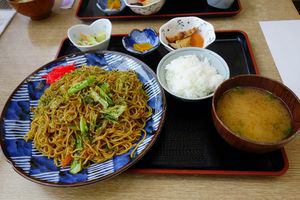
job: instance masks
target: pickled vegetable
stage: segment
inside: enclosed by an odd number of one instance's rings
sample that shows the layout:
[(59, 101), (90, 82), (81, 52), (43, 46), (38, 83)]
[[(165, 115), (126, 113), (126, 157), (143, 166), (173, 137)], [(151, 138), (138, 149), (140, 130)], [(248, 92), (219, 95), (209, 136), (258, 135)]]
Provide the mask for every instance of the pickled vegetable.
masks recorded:
[(148, 50), (154, 47), (149, 43), (143, 43), (141, 44), (134, 44), (133, 47), (136, 51), (143, 52)]
[(108, 9), (115, 9), (119, 10), (121, 8), (121, 4), (120, 0), (108, 0), (108, 7), (107, 5)]

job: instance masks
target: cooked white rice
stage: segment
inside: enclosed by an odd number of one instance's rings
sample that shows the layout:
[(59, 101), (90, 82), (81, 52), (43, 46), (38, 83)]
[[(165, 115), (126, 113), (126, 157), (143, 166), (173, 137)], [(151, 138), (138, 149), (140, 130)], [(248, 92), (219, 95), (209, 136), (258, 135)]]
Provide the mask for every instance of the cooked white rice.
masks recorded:
[(217, 70), (210, 64), (207, 58), (200, 59), (195, 55), (185, 55), (177, 58), (171, 61), (166, 67), (166, 78), (167, 86), (174, 94), (185, 97), (190, 98), (194, 98), (203, 97), (213, 93), (216, 88), (224, 79), (223, 75), (218, 74)]

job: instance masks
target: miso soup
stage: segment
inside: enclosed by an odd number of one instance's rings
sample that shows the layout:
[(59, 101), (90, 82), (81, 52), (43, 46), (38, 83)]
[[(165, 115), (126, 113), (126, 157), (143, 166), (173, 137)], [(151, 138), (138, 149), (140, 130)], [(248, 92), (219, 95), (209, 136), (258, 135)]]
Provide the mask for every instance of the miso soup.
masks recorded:
[(272, 94), (264, 90), (251, 87), (236, 87), (223, 94), (217, 103), (216, 113), (221, 120), (231, 131), (240, 136), (254, 141), (261, 142), (275, 143), (284, 139), (291, 133), (291, 117), (289, 112), (284, 103), (278, 98)]

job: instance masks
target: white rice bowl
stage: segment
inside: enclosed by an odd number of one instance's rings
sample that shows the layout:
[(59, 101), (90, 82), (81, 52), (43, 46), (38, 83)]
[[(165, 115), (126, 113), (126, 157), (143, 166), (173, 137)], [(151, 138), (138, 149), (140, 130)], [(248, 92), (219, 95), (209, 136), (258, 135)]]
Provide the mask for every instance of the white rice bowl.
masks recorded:
[(199, 59), (196, 55), (190, 54), (192, 55), (186, 55), (180, 56), (172, 61), (166, 65), (165, 70), (165, 77), (167, 86), (171, 92), (172, 92), (176, 95), (188, 98), (199, 98), (207, 96), (213, 93), (219, 84), (221, 84), (226, 78), (219, 74), (215, 67), (212, 66), (209, 61), (206, 57)]

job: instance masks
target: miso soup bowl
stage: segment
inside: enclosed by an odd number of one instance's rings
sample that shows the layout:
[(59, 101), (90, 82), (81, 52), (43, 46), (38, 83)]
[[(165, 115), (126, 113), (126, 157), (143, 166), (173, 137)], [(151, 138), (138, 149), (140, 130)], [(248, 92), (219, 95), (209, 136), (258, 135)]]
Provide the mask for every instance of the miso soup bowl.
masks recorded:
[(48, 17), (51, 14), (53, 6), (54, 6), (55, 0), (33, 0), (25, 1), (11, 0), (7, 0), (12, 7), (15, 8), (16, 11), (21, 14), (29, 17), (33, 20), (41, 20)]
[[(213, 96), (212, 103), (212, 112), (213, 122), (217, 131), (220, 135), (226, 142), (240, 150), (248, 152), (257, 153), (264, 153), (273, 151), (282, 147), (289, 142), (294, 139), (299, 132), (300, 124), (300, 103), (299, 99), (288, 87), (281, 83), (277, 81), (264, 77), (256, 75), (240, 75), (229, 79), (220, 84), (216, 90)], [(219, 100), (222, 95), (227, 91), (236, 87), (253, 87), (265, 90), (271, 93), (281, 99), (288, 109), (290, 113), (291, 117), (292, 125), (292, 131), (290, 135), (285, 139), (277, 143), (258, 142), (244, 138), (240, 136), (236, 135), (228, 128), (224, 124), (217, 115), (216, 111), (216, 107)]]

